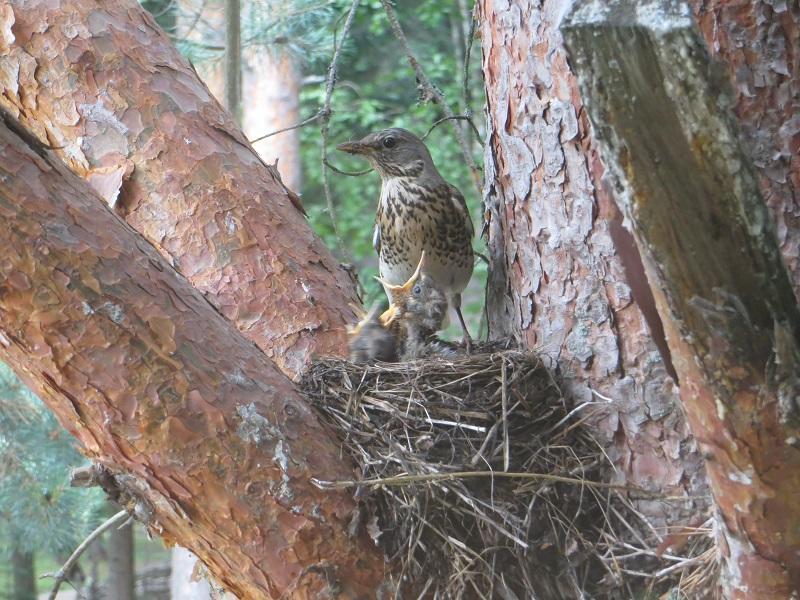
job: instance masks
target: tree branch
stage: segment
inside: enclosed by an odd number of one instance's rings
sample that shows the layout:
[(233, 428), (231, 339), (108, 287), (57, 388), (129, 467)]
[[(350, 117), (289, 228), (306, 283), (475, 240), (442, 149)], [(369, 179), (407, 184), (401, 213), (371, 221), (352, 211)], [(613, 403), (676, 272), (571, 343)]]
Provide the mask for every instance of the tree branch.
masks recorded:
[[(126, 221), (150, 241), (216, 307), (292, 377), (301, 371), (313, 355), (342, 355), (346, 348), (346, 325), (356, 319), (350, 304), (359, 304), (351, 280), (304, 219), (299, 199), (284, 187), (276, 170), (263, 163), (236, 125), (154, 21), (135, 1), (97, 4), (94, 0), (62, 0), (56, 12), (41, 3), (20, 8), (16, 3), (0, 16), (0, 24), (19, 32), (35, 31), (45, 22), (48, 30), (35, 36), (16, 34), (11, 51), (2, 56), (3, 66), (17, 78), (0, 96), (0, 102), (46, 145), (62, 148), (57, 153), (74, 172), (88, 180)], [(87, 55), (96, 58), (90, 70), (82, 63)], [(82, 31), (79, 37), (68, 35), (73, 29)], [(42, 87), (44, 79), (54, 84)]]
[(49, 595), (47, 600), (55, 600), (61, 585), (67, 578), (69, 572), (80, 557), (91, 544), (107, 530), (116, 524), (124, 520), (129, 516), (127, 510), (121, 510), (96, 528), (86, 538), (73, 552), (60, 569), (55, 573), (48, 573), (44, 574), (39, 578), (55, 578), (54, 586)]
[[(4, 125), (12, 119), (4, 114), (0, 127), (0, 296), (0, 356), (52, 409), (63, 425), (82, 442), (85, 453), (111, 473), (126, 507), (132, 506), (153, 533), (194, 551), (218, 579), (240, 597), (257, 598), (294, 594), (321, 597), (334, 584), (352, 596), (373, 595), (383, 576), (383, 559), (365, 536), (355, 539), (346, 532), (354, 505), (350, 494), (317, 490), (311, 478), (351, 478), (353, 468), (341, 460), (339, 447), (291, 383), (262, 352), (238, 333), (169, 263), (105, 206), (99, 197), (50, 152), (30, 145)], [(75, 482), (92, 483), (92, 473), (76, 475)]]
[(336, 44), (331, 62), (328, 68), (325, 90), (325, 96), (323, 106), (320, 112), (321, 116), (321, 122), (320, 131), (322, 139), (321, 156), (323, 186), (328, 214), (332, 224), (339, 249), (343, 256), (347, 258), (348, 262), (353, 262), (352, 258), (346, 248), (339, 228), (336, 213), (331, 194), (328, 172), (326, 168), (328, 164), (329, 124), (332, 111), (331, 106), (332, 98), (336, 83), (338, 61), (343, 47), (349, 34), (360, 0), (353, 0), (352, 4), (346, 18), (338, 44)]

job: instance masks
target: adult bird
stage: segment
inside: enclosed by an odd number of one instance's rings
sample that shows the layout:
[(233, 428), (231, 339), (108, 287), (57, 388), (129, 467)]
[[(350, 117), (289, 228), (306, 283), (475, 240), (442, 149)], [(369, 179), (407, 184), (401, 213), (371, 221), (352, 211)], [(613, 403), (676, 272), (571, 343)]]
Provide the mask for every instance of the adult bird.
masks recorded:
[(469, 349), (471, 339), (461, 312), (461, 295), (471, 277), (474, 260), (472, 246), (473, 226), (463, 195), (440, 175), (425, 144), (413, 133), (401, 128), (390, 128), (369, 134), (359, 141), (340, 144), (338, 150), (365, 157), (382, 178), (382, 184), (374, 231), (373, 244), (379, 256), (379, 273), (385, 285), (403, 285), (414, 273), (424, 250), (427, 257), (427, 271), (438, 287), (442, 289), (458, 317), (464, 336), (464, 341)]

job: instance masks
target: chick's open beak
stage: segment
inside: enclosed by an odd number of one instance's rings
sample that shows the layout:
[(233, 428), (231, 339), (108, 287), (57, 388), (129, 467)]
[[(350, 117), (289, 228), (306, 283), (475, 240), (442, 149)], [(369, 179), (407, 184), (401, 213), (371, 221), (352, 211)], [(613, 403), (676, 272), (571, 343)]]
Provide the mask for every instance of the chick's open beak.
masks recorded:
[(340, 151), (346, 152), (352, 154), (361, 155), (368, 154), (370, 150), (369, 146), (361, 142), (348, 142), (337, 145), (336, 149)]

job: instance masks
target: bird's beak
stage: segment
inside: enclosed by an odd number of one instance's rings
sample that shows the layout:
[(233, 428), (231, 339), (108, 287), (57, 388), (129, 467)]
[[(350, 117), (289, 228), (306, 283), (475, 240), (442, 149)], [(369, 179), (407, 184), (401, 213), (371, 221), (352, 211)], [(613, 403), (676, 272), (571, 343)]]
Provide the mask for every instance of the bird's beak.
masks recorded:
[(358, 155), (364, 155), (369, 153), (371, 149), (368, 145), (361, 142), (348, 142), (337, 145), (336, 149), (348, 153)]
[(409, 279), (405, 285), (407, 286), (418, 279), (421, 273), (425, 272), (428, 266), (427, 264), (425, 251), (423, 250), (420, 257), (418, 264), (415, 271)]
[(390, 304), (395, 304), (402, 294), (404, 290), (404, 286), (400, 285), (394, 285), (389, 283), (380, 277), (376, 276), (375, 279), (383, 285), (388, 297)]

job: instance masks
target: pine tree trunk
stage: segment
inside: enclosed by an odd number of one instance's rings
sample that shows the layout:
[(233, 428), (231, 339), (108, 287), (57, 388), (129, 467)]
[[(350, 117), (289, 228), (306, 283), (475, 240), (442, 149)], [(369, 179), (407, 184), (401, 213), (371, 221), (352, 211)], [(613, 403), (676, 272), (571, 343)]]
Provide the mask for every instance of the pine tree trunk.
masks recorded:
[[(251, 49), (245, 53), (245, 67), (243, 85), (248, 102), (244, 112), (244, 131), (251, 140), (268, 133), (292, 126), (300, 121), (299, 100), (301, 85), (301, 73), (296, 60), (288, 50), (274, 49), (268, 50), (260, 49)], [(276, 163), (283, 182), (292, 190), (300, 193), (302, 189), (302, 162), (300, 152), (300, 134), (298, 128), (255, 142), (254, 147), (264, 161), (270, 164)]]
[(322, 491), (313, 484), (313, 477), (334, 480), (353, 478), (352, 465), (342, 464), (339, 445), (308, 408), (288, 378), (218, 312), (144, 240), (114, 214), (90, 188), (7, 116), (0, 132), (0, 270), (0, 357), (49, 405), (64, 426), (81, 441), (85, 453), (114, 473), (124, 500), (156, 535), (193, 550), (221, 583), (242, 598), (282, 597), (318, 598), (338, 587), (345, 596), (373, 595), (383, 576), (383, 561), (365, 534), (354, 538), (349, 531), (354, 504), (350, 492)]
[(601, 184), (602, 169), (559, 30), (560, 18), (572, 3), (568, 0), (532, 1), (479, 0), (488, 110), (488, 140), (485, 159), (490, 265), (487, 298), (490, 331), (493, 337), (511, 336), (552, 359), (566, 381), (568, 391), (575, 403), (592, 402), (584, 411), (597, 411), (590, 424), (615, 466), (614, 479), (668, 495), (694, 498), (684, 504), (644, 502), (638, 507), (655, 527), (695, 520), (704, 511), (706, 485), (702, 464), (680, 407), (671, 363), (660, 322), (635, 244), (624, 228), (612, 192)]
[(134, 0), (98, 3), (91, 0), (62, 0), (56, 9), (42, 3), (0, 10), (0, 30), (10, 33), (0, 43), (0, 104), (13, 111), (40, 139), (49, 143), (75, 172), (87, 179), (127, 222), (154, 244), (184, 276), (291, 377), (301, 371), (312, 355), (344, 354), (347, 323), (354, 322), (355, 286), (307, 224), (296, 197), (282, 185), (276, 171), (262, 162), (233, 122), (151, 18)]
[(602, 144), (602, 155), (645, 262), (680, 381), (682, 402), (704, 455), (716, 506), (718, 547), (723, 567), (721, 580), (726, 598), (776, 600), (800, 595), (800, 503), (800, 402), (800, 312), (755, 173), (737, 138), (739, 126), (728, 110), (731, 95), (724, 76), (711, 61), (687, 6), (668, 1), (651, 3), (645, 19), (635, 0), (617, 2), (613, 11), (605, 14), (579, 4), (566, 27), (572, 62), (580, 73), (581, 89)]
[(11, 562), (13, 585), (12, 600), (36, 600), (36, 586), (33, 553), (23, 551), (15, 547), (12, 551)]
[[(109, 574), (106, 586), (107, 597), (117, 600), (134, 600), (135, 594), (134, 538), (133, 531), (133, 526), (130, 524), (121, 528), (113, 526), (109, 532), (107, 545)], [(114, 506), (114, 512), (118, 511), (120, 507)]]
[(241, 32), (241, 12), (240, 0), (225, 0), (225, 78), (225, 105), (238, 125), (242, 123), (242, 55)]

